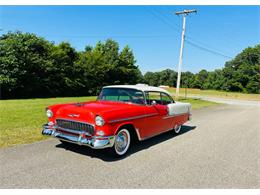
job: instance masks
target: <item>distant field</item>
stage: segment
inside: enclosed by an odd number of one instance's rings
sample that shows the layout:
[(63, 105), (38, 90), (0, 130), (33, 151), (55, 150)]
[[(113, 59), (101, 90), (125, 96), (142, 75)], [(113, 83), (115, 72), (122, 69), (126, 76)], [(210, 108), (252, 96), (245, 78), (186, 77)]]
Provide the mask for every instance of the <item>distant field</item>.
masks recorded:
[[(187, 89), (187, 93), (188, 97), (191, 96), (204, 96), (217, 97), (233, 99), (250, 100), (260, 101), (260, 94), (247, 94), (235, 92), (229, 92), (213, 90), (209, 90), (191, 89)], [(185, 96), (185, 89), (181, 88), (183, 89), (180, 89), (180, 94), (181, 96)], [(174, 96), (176, 89), (174, 88), (168, 88), (167, 90), (173, 93)]]
[[(1, 124), (0, 129), (0, 147), (5, 147), (20, 144), (30, 143), (41, 140), (46, 139), (45, 137), (41, 135), (41, 127), (47, 120), (45, 113), (45, 108), (49, 105), (60, 103), (78, 102), (83, 101), (93, 100), (97, 97), (73, 97), (69, 98), (59, 98), (39, 99), (17, 100), (0, 100), (0, 119)], [(215, 105), (216, 103), (200, 100), (192, 99), (182, 100), (182, 101), (191, 103), (194, 109)]]

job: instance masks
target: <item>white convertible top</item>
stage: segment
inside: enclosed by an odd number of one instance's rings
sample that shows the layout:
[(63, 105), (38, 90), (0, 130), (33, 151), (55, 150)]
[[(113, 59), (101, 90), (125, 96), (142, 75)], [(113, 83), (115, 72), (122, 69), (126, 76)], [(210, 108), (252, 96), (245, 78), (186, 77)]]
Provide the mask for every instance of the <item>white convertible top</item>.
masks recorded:
[(145, 84), (138, 84), (134, 85), (116, 85), (106, 86), (102, 88), (123, 88), (134, 89), (139, 90), (144, 92), (147, 91), (159, 92), (163, 92), (171, 96), (171, 95), (168, 91), (164, 89), (159, 87), (149, 86)]

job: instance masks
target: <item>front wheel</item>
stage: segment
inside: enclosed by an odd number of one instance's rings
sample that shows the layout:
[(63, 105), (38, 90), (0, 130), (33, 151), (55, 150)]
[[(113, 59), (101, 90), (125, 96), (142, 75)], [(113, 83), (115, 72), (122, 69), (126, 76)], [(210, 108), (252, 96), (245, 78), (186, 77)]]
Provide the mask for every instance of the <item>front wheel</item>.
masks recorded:
[(129, 132), (128, 129), (120, 129), (116, 135), (114, 145), (112, 148), (109, 148), (111, 153), (115, 156), (120, 157), (126, 154), (129, 148), (131, 140), (131, 137)]

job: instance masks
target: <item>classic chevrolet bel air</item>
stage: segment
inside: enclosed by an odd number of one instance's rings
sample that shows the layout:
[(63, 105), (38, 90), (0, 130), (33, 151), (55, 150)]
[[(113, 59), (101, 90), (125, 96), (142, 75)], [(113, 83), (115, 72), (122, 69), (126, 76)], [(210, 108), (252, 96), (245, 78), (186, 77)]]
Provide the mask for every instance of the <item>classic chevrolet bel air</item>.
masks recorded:
[(43, 126), (42, 134), (51, 136), (57, 138), (64, 144), (73, 143), (81, 145), (85, 145), (95, 149), (100, 149), (107, 148), (113, 154), (119, 157), (126, 154), (134, 139), (141, 141), (152, 137), (167, 131), (172, 131), (176, 134), (180, 133), (182, 125), (190, 119), (191, 104), (187, 103), (174, 102), (169, 92), (164, 89), (158, 87), (154, 87), (142, 84), (136, 85), (116, 85), (103, 87), (101, 92), (96, 101), (83, 102), (79, 103), (59, 104), (47, 107), (46, 112), (48, 119), (48, 123)]

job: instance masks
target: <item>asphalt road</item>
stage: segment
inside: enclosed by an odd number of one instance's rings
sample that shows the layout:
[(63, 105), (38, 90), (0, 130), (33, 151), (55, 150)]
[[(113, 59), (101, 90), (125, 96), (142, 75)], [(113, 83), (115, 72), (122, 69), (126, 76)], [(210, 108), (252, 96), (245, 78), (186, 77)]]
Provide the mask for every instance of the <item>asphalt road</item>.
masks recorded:
[(259, 135), (260, 127), (260, 107), (256, 106), (223, 105), (219, 106), (193, 111), (193, 120), (184, 126), (182, 135), (174, 136), (169, 132), (137, 144), (131, 148), (129, 155), (125, 159), (118, 160), (111, 158), (103, 150), (95, 151), (85, 147), (75, 146), (66, 148), (56, 140), (52, 139), (36, 143), (3, 149), (0, 150), (0, 188), (260, 188), (260, 139)]

